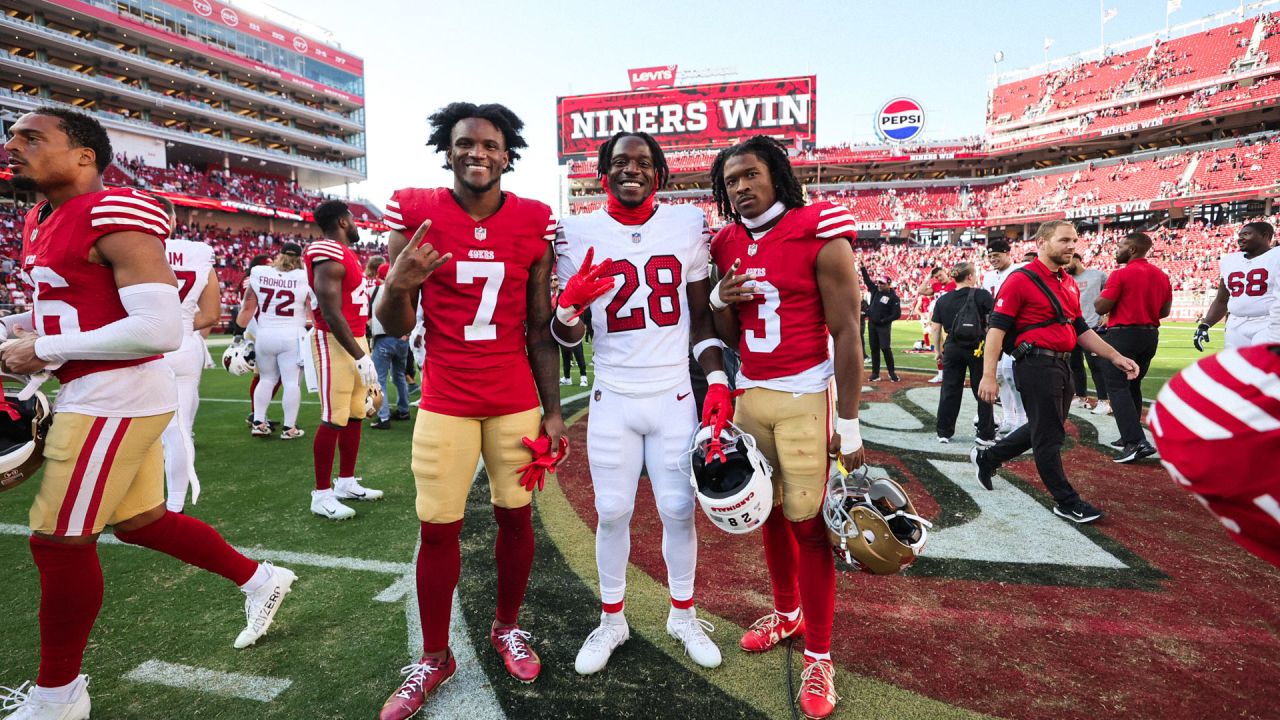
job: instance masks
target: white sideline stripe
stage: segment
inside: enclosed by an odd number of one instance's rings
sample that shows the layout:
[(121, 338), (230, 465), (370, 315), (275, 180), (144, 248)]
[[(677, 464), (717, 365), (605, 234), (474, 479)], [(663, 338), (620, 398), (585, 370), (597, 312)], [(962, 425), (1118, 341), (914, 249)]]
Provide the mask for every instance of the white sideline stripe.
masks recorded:
[(292, 680), (218, 671), (154, 660), (145, 662), (124, 675), (124, 679), (136, 682), (149, 683), (213, 694), (262, 702), (270, 702), (291, 686)]

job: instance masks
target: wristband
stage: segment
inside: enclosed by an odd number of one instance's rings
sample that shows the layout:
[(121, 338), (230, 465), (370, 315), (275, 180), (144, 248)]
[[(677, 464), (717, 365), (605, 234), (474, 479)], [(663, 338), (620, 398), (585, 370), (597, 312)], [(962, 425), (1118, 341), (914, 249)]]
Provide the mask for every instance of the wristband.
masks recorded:
[(836, 431), (840, 437), (840, 451), (841, 455), (846, 455), (854, 452), (861, 448), (863, 444), (860, 434), (859, 421), (857, 418), (850, 419), (842, 418), (837, 418), (836, 423)]
[(578, 312), (572, 307), (564, 307), (558, 306), (555, 312), (555, 317), (563, 324), (568, 327), (576, 326), (581, 321)]
[(706, 374), (706, 380), (709, 385), (719, 384), (727, 386), (728, 384), (728, 379), (727, 374), (723, 371), (713, 371)]
[(727, 308), (729, 304), (721, 300), (719, 296), (718, 285), (709, 296), (709, 303), (713, 311), (719, 312)]
[(725, 344), (717, 338), (702, 340), (693, 346), (693, 355), (695, 360), (700, 357), (703, 352), (712, 347), (718, 347), (723, 351), (725, 348)]

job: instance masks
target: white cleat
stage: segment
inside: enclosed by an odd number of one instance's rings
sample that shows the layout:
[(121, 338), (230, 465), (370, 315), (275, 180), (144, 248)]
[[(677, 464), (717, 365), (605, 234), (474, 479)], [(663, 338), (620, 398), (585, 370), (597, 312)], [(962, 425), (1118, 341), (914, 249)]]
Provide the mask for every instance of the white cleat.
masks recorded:
[(311, 510), (314, 514), (334, 520), (343, 520), (351, 518), (356, 514), (355, 510), (341, 503), (335, 495), (333, 488), (326, 490), (312, 490)]
[(588, 379), (584, 376), (580, 376), (580, 387), (585, 388), (589, 386)]
[(1092, 415), (1108, 415), (1112, 414), (1110, 403), (1106, 400), (1100, 400), (1090, 412)]
[(928, 383), (933, 384), (938, 384), (942, 382), (943, 378), (943, 374), (940, 370), (935, 376), (927, 381)]
[(263, 563), (270, 568), (271, 577), (263, 586), (250, 593), (246, 593), (245, 612), (247, 624), (245, 629), (241, 631), (235, 640), (234, 647), (240, 649), (253, 645), (270, 628), (275, 615), (296, 578), (296, 574), (285, 568), (273, 567), (268, 563)]
[(560, 377), (560, 386), (568, 386), (572, 384), (571, 378), (567, 377)]
[(90, 718), (91, 704), (87, 688), (90, 679), (85, 675), (79, 675), (73, 683), (73, 696), (69, 703), (46, 702), (37, 697), (37, 688), (29, 683), (25, 682), (17, 688), (0, 688), (0, 711), (17, 711), (4, 716), (5, 720), (86, 720)]
[(697, 618), (695, 609), (681, 610), (673, 608), (669, 614), (667, 625), (667, 633), (684, 644), (686, 651), (694, 662), (701, 666), (708, 668), (718, 667), (722, 661), (721, 651), (706, 633), (714, 631), (714, 626), (707, 621)]
[(343, 499), (368, 501), (381, 499), (384, 495), (383, 491), (364, 487), (360, 484), (361, 477), (354, 478), (336, 478), (333, 482), (333, 487), (337, 498)]
[[(604, 669), (613, 651), (629, 639), (629, 626), (621, 613), (602, 613), (600, 625), (588, 635), (575, 660), (575, 670), (582, 675), (592, 674)], [(610, 617), (616, 615), (616, 620)]]

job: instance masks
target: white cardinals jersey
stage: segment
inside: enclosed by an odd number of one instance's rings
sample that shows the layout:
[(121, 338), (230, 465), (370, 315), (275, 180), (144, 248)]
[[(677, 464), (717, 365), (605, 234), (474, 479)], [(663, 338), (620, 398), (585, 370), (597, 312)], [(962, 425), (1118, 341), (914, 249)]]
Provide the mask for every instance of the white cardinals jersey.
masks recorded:
[(208, 283), (209, 274), (213, 267), (214, 255), (212, 248), (207, 243), (171, 238), (166, 241), (166, 254), (177, 279), (181, 306), (184, 335), (192, 334), (194, 327), (194, 318), (198, 311), (199, 299)]
[(1251, 259), (1245, 257), (1243, 252), (1229, 253), (1220, 258), (1220, 270), (1223, 284), (1229, 293), (1227, 308), (1232, 317), (1258, 317), (1268, 315), (1280, 281), (1280, 251), (1273, 248)]
[(311, 302), (312, 292), (307, 279), (307, 271), (302, 268), (286, 272), (265, 265), (252, 268), (248, 284), (257, 298), (256, 325), (258, 330), (280, 328), (302, 330), (306, 324), (306, 311)]
[(618, 393), (647, 395), (673, 388), (689, 381), (690, 324), (686, 290), (687, 282), (705, 280), (709, 275), (709, 246), (710, 234), (703, 211), (692, 205), (661, 205), (644, 225), (623, 225), (602, 209), (589, 214), (564, 218), (556, 240), (557, 272), (562, 288), (577, 272), (588, 248), (594, 248), (594, 262), (612, 259), (608, 272), (615, 280), (614, 288), (596, 300), (590, 307), (593, 332), (593, 359), (599, 383)]

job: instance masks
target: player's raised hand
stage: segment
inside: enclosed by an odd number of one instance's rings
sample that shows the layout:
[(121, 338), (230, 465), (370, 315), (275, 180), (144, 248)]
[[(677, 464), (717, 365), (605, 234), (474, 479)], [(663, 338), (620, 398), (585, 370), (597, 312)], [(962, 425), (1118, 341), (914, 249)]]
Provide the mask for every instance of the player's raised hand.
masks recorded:
[(718, 284), (716, 292), (721, 305), (727, 305), (750, 301), (755, 297), (755, 288), (750, 275), (736, 273), (742, 261), (737, 259)]
[(613, 288), (615, 284), (615, 278), (607, 274), (613, 262), (609, 257), (598, 264), (593, 264), (594, 248), (588, 248), (578, 272), (566, 282), (557, 301), (557, 315), (565, 324), (569, 324), (580, 315), (596, 300)]
[(414, 291), (437, 269), (452, 257), (451, 253), (442, 254), (426, 241), (426, 236), (432, 224), (431, 220), (426, 220), (418, 228), (405, 250), (400, 253), (388, 274), (385, 283), (395, 290)]

